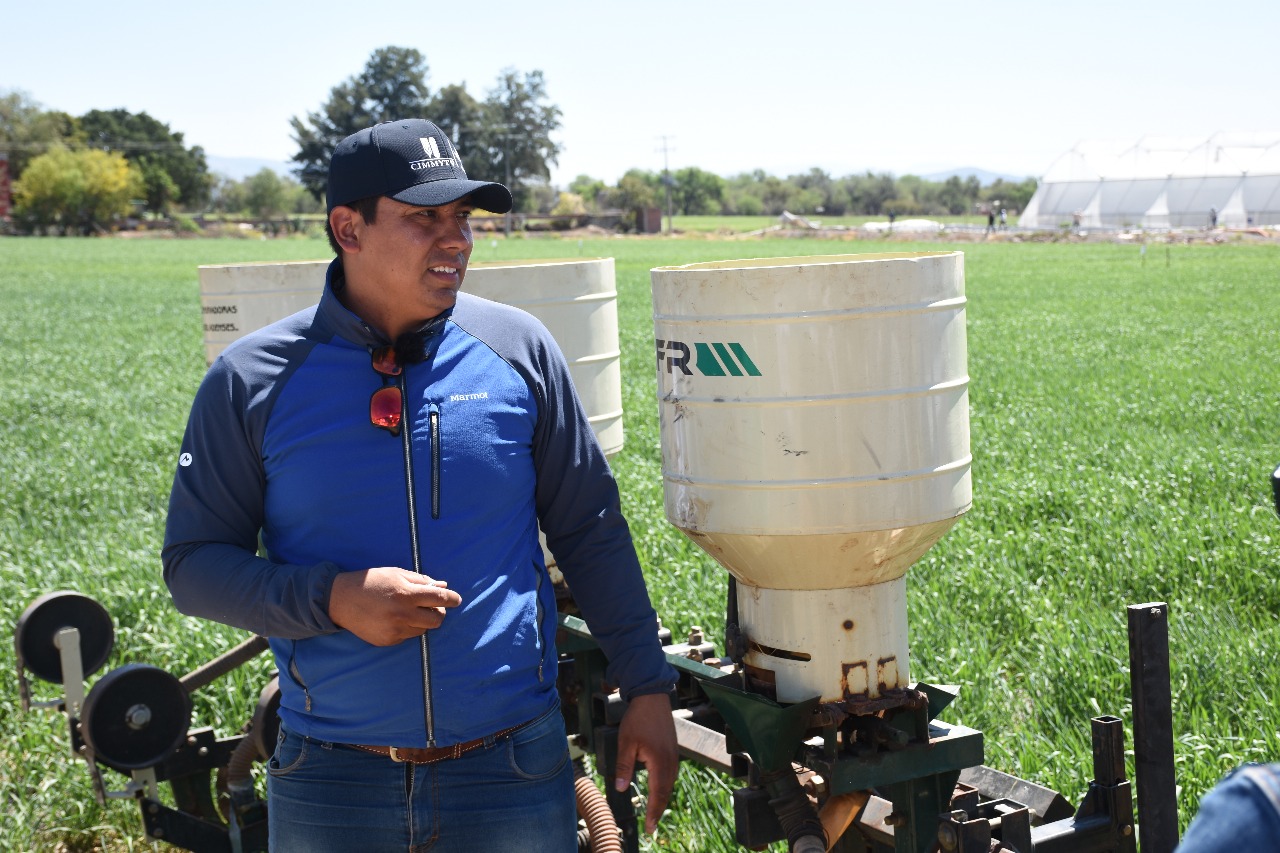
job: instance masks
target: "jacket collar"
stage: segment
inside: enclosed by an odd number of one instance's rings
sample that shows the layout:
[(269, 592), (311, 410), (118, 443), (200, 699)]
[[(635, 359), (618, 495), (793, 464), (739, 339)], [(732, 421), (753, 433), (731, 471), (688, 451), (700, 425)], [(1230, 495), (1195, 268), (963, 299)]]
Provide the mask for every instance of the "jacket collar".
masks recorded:
[[(336, 257), (330, 264), (326, 273), (326, 283), (319, 305), (319, 313), (338, 335), (364, 348), (376, 348), (393, 343), (344, 305), (338, 295), (346, 285), (341, 259)], [(453, 311), (449, 309), (424, 323), (416, 329), (406, 333), (395, 344), (398, 352), (425, 351), (425, 342), (442, 332)]]

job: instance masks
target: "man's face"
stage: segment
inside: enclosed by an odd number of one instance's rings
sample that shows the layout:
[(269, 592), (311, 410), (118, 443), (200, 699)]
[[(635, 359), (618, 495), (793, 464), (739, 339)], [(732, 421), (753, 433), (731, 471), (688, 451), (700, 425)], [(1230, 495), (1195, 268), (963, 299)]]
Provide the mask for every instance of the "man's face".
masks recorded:
[(473, 208), (469, 198), (434, 207), (418, 207), (383, 197), (378, 200), (377, 216), (372, 224), (361, 222), (358, 257), (350, 259), (351, 272), (360, 271), (348, 280), (360, 292), (352, 294), (365, 306), (364, 318), (381, 326), (383, 332), (393, 337), (454, 306), (473, 247), (473, 239), (469, 219)]

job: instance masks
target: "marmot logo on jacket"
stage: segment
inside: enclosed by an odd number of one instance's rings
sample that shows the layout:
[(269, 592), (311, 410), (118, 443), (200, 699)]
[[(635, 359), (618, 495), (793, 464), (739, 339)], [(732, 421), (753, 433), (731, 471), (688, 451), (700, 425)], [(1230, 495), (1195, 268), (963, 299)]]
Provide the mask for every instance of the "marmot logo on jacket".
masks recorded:
[(488, 399), (488, 394), (486, 390), (481, 392), (466, 394), (452, 394), (449, 398), (450, 402), (480, 400)]

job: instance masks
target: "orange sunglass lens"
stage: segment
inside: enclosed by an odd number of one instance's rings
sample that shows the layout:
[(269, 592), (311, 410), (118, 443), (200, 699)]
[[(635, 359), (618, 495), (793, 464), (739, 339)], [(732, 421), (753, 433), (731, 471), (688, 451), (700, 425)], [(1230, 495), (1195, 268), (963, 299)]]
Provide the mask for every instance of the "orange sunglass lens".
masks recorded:
[(370, 400), (370, 420), (373, 425), (394, 432), (398, 432), (401, 422), (401, 416), (403, 401), (401, 390), (394, 386), (386, 386), (374, 392)]
[(401, 374), (403, 368), (397, 363), (393, 347), (387, 346), (372, 351), (372, 366), (375, 371), (385, 376), (397, 376)]

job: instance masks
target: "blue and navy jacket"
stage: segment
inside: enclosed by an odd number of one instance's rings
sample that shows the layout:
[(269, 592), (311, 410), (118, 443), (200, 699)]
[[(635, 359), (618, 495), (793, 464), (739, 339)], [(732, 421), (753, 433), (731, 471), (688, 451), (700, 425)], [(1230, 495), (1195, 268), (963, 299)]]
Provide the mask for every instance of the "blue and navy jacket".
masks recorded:
[[(539, 523), (574, 596), (610, 663), (609, 678), (629, 696), (670, 690), (675, 678), (657, 641), (656, 622), (611, 473), (574, 390), (562, 355), (545, 327), (524, 311), (460, 292), (455, 308), (426, 326), (426, 359), (403, 370), (408, 417), (399, 437), (370, 424), (369, 397), (385, 380), (371, 368), (371, 349), (389, 343), (340, 303), (341, 266), (333, 263), (320, 304), (230, 344), (207, 373), (193, 404), (172, 489), (163, 555), (164, 576), (178, 610), (268, 636), (280, 672), (281, 720), (292, 731), (326, 741), (411, 746), (446, 745), (470, 740), (537, 717), (556, 704), (555, 598), (539, 544)], [(329, 591), (338, 572), (393, 565), (443, 580), (463, 598), (438, 628), (392, 647), (374, 647), (334, 625), (327, 615)]]

